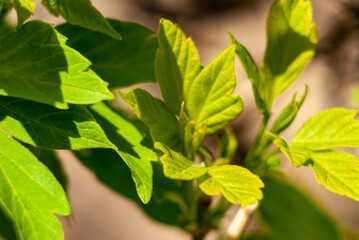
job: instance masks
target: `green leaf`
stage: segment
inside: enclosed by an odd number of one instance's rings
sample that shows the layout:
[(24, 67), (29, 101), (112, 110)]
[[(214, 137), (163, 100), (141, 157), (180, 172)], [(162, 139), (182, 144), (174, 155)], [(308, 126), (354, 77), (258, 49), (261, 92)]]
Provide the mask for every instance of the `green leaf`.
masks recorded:
[(152, 31), (138, 24), (123, 22), (115, 20), (107, 20), (116, 31), (121, 33), (123, 37), (121, 41), (111, 38), (104, 34), (69, 24), (64, 24), (55, 28), (69, 38), (67, 45), (77, 50), (92, 62), (91, 69), (95, 71), (102, 79), (108, 82), (110, 88), (126, 87), (132, 85), (145, 82), (156, 82), (154, 67), (155, 57), (158, 45), (157, 40), (153, 35)]
[(55, 152), (56, 151), (51, 150), (36, 148), (29, 145), (25, 146), (34, 154), (39, 161), (40, 161), (50, 170), (57, 180), (61, 185), (65, 191), (67, 190), (68, 182), (67, 177), (61, 164), (60, 160), (57, 156)]
[(71, 105), (69, 110), (60, 110), (47, 105), (22, 99), (0, 96), (0, 126), (16, 138), (24, 142), (37, 147), (53, 149), (72, 149), (95, 148), (114, 148), (114, 146), (107, 138), (100, 126), (88, 110), (83, 106), (75, 105)]
[(179, 114), (181, 105), (186, 96), (188, 97), (191, 86), (194, 79), (201, 70), (201, 68), (197, 51), (191, 39), (187, 39), (185, 35), (177, 24), (173, 24), (170, 20), (161, 19), (158, 32), (158, 37), (159, 47), (156, 58), (155, 67), (157, 81), (160, 87), (163, 98), (168, 108), (176, 114)]
[(270, 113), (270, 109), (268, 109), (267, 102), (265, 94), (265, 88), (262, 82), (261, 74), (257, 66), (252, 57), (246, 48), (234, 38), (234, 37), (229, 31), (229, 36), (232, 44), (236, 46), (236, 54), (246, 74), (247, 78), (251, 81), (252, 89), (254, 94), (255, 100), (259, 113), (263, 115), (267, 115)]
[(272, 177), (263, 179), (266, 187), (263, 190), (264, 197), (259, 206), (259, 211), (261, 219), (265, 226), (270, 237), (264, 239), (287, 240), (289, 239), (294, 240), (316, 240), (320, 239), (333, 240), (338, 240), (342, 239), (340, 234), (339, 227), (327, 213), (306, 193), (292, 184), (282, 179)]
[(232, 96), (236, 83), (234, 68), (234, 62), (235, 46), (231, 46), (231, 47), (222, 52), (211, 64), (204, 68), (194, 80), (189, 88), (187, 96), (185, 94), (185, 106), (190, 119), (197, 121), (197, 125), (207, 122), (206, 132), (209, 134), (217, 131), (222, 128), (235, 118), (241, 113), (243, 106), (240, 96)]
[(275, 134), (278, 134), (284, 130), (292, 123), (295, 118), (297, 114), (307, 95), (308, 89), (307, 85), (306, 88), (305, 92), (301, 98), (297, 101), (296, 100), (297, 91), (293, 96), (292, 99), (288, 106), (284, 108), (275, 121), (270, 131)]
[[(158, 158), (156, 153), (152, 150), (151, 143), (145, 137), (129, 120), (117, 113), (107, 105), (104, 103), (99, 103), (90, 107), (90, 109), (97, 121), (101, 126), (110, 140), (117, 148), (118, 153), (130, 169), (132, 174), (132, 177), (136, 185), (137, 192), (143, 203), (148, 203), (152, 194), (152, 174), (153, 176), (152, 167), (150, 161), (157, 161)], [(147, 140), (147, 145), (145, 145)]]
[(295, 81), (306, 65), (314, 55), (317, 41), (316, 36), (316, 28), (314, 23), (312, 23), (312, 9), (309, 1), (301, 0), (279, 0), (274, 3), (270, 10), (267, 22), (267, 45), (265, 55), (262, 66), (263, 81), (266, 85), (267, 95), (271, 101), (285, 90), (289, 85)]
[(35, 6), (34, 1), (32, 0), (14, 0), (13, 5), (14, 3), (14, 7), (17, 13), (18, 19), (18, 26), (21, 26), (30, 16), (34, 14)]
[(0, 52), (2, 53), (0, 59), (0, 95), (19, 97), (51, 105), (63, 109), (69, 108), (67, 103), (80, 104), (89, 104), (98, 102), (105, 99), (112, 99), (113, 95), (107, 88), (107, 83), (102, 80), (92, 71), (88, 69), (91, 63), (76, 51), (65, 45), (66, 39), (63, 35), (59, 34), (50, 24), (39, 21), (31, 21), (22, 26), (17, 32), (12, 32), (0, 38)]
[(357, 110), (349, 110), (342, 108), (332, 108), (327, 110), (323, 111), (307, 120), (303, 126), (293, 138), (292, 142), (295, 146), (307, 148), (313, 150), (322, 150), (339, 147), (359, 147), (359, 120), (355, 120), (354, 118), (358, 112)]
[(53, 214), (70, 215), (70, 207), (63, 189), (48, 169), (36, 159), (36, 157), (20, 144), (8, 136), (4, 131), (0, 131), (0, 183), (0, 207), (12, 221), (18, 236), (21, 239), (37, 239), (41, 240), (56, 239), (60, 240), (64, 238), (60, 222)]
[(143, 204), (139, 198), (135, 190), (135, 185), (132, 180), (131, 173), (129, 169), (119, 155), (114, 151), (107, 149), (92, 149), (94, 150), (75, 151), (76, 155), (84, 165), (94, 172), (97, 178), (106, 185), (116, 192), (128, 198), (133, 201), (150, 217), (160, 222), (174, 226), (183, 227), (185, 224), (182, 211), (180, 201), (183, 201), (182, 192), (179, 181), (169, 179), (163, 176), (162, 164), (153, 162), (154, 180), (153, 196), (148, 204)]
[(171, 148), (175, 150), (179, 149), (180, 144), (179, 141), (180, 137), (179, 130), (179, 126), (178, 122), (176, 118), (166, 107), (164, 103), (160, 100), (153, 97), (147, 92), (141, 89), (135, 89), (127, 91), (126, 93), (119, 93), (122, 98), (136, 114), (138, 118), (144, 122), (150, 129), (151, 134), (154, 141), (162, 142), (167, 145)]
[(160, 150), (164, 153), (161, 158), (161, 162), (163, 163), (164, 171), (164, 175), (169, 178), (173, 179), (182, 180), (191, 180), (195, 178), (199, 177), (205, 174), (207, 170), (204, 166), (204, 164), (196, 164), (192, 161), (188, 159), (181, 154), (174, 151), (165, 145), (159, 142), (155, 142), (155, 147)]
[(307, 164), (314, 172), (316, 176), (317, 181), (331, 191), (341, 195), (345, 195), (359, 202), (359, 161), (354, 155), (347, 153), (338, 151), (330, 150), (325, 151), (314, 151), (310, 153), (310, 157)]
[(308, 166), (314, 171), (318, 182), (323, 185), (329, 190), (342, 195), (345, 195), (355, 200), (359, 201), (359, 160), (351, 154), (337, 151), (329, 150), (330, 148), (345, 147), (359, 147), (359, 120), (355, 120), (354, 118), (358, 111), (339, 108), (333, 108), (322, 112), (310, 118), (301, 129), (294, 137), (290, 146), (281, 138), (272, 134), (267, 134), (270, 138), (274, 139), (274, 143), (279, 146), (281, 150), (288, 158), (291, 162), (293, 166), (298, 167), (303, 165)]
[(224, 166), (209, 167), (207, 174), (197, 179), (199, 184), (200, 189), (206, 194), (212, 196), (218, 195), (221, 191), (228, 201), (234, 204), (241, 204), (242, 207), (246, 207), (254, 204), (263, 197), (262, 190), (261, 192), (260, 188), (264, 187), (263, 183), (260, 178), (252, 173), (247, 169), (239, 166), (233, 165), (222, 165)]
[(48, 9), (50, 13), (57, 17), (61, 16), (68, 22), (74, 25), (78, 25), (86, 28), (106, 34), (111, 37), (115, 39), (121, 40), (121, 36), (106, 20), (102, 15), (92, 4), (90, 0), (41, 0), (42, 4)]

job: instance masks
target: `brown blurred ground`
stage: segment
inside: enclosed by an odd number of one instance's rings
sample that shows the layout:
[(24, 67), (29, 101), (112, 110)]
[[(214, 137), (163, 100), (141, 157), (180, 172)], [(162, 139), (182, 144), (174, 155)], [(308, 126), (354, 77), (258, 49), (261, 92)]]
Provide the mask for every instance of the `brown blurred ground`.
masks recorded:
[[(265, 51), (265, 23), (267, 14), (272, 1), (266, 0), (232, 1), (196, 0), (93, 0), (93, 4), (107, 17), (140, 23), (156, 31), (160, 17), (167, 17), (178, 21), (188, 36), (192, 37), (198, 49), (202, 64), (206, 65), (230, 44), (227, 33), (229, 28), (234, 36), (247, 47), (259, 65)], [(348, 92), (353, 82), (359, 83), (359, 38), (357, 21), (359, 13), (347, 6), (358, 6), (358, 0), (313, 0), (314, 16), (317, 25), (319, 41), (319, 54), (305, 70), (298, 81), (286, 91), (284, 95), (277, 100), (274, 112), (279, 112), (290, 100), (291, 94), (298, 89), (300, 93), (304, 91), (304, 84), (309, 85), (309, 94), (291, 129), (283, 134), (288, 140), (307, 118), (320, 111), (330, 107), (339, 106), (353, 108), (348, 101)], [(71, 219), (62, 219), (67, 240), (97, 240), (101, 239), (112, 240), (122, 239), (126, 240), (145, 239), (149, 240), (172, 239), (190, 239), (187, 235), (176, 229), (152, 222), (132, 203), (108, 189), (97, 181), (93, 174), (86, 169), (67, 151), (60, 152), (70, 183), (68, 192), (73, 211)], [(359, 230), (359, 203), (344, 197), (333, 194), (317, 183), (311, 170), (305, 168), (295, 169), (289, 166), (288, 161), (284, 161), (284, 169), (290, 178), (310, 191), (335, 217), (342, 225), (353, 230)], [(241, 149), (246, 150), (253, 139), (260, 120), (256, 112), (250, 85), (238, 63), (237, 64), (237, 86), (236, 93), (241, 95), (245, 104), (245, 111), (233, 124), (240, 138)], [(63, 20), (52, 17), (38, 2), (34, 18), (59, 24)], [(143, 85), (159, 96), (158, 88), (152, 83)], [(224, 220), (224, 224), (230, 220), (230, 215)], [(16, 16), (12, 13), (10, 19)]]

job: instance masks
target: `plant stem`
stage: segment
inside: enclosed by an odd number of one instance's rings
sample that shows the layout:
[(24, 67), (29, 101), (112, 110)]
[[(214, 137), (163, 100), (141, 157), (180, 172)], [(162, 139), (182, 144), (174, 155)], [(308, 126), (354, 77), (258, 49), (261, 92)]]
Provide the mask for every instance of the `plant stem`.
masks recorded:
[(268, 144), (266, 143), (263, 144), (263, 136), (264, 134), (270, 118), (270, 115), (265, 115), (262, 120), (261, 124), (256, 137), (252, 145), (247, 154), (245, 159), (245, 163), (247, 166), (251, 166), (252, 164), (252, 162), (257, 162), (259, 157), (265, 149)]
[(258, 207), (258, 203), (255, 204), (242, 209), (242, 207), (238, 210), (236, 215), (232, 221), (228, 229), (224, 238), (224, 240), (237, 240), (244, 233), (247, 226), (252, 215), (257, 208)]

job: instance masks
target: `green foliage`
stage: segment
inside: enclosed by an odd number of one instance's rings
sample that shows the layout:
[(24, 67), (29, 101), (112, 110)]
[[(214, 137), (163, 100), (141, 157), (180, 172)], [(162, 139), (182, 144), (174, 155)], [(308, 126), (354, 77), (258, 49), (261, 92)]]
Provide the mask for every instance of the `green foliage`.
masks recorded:
[(138, 24), (124, 22), (113, 20), (108, 20), (112, 27), (118, 32), (122, 34), (122, 40), (112, 38), (104, 34), (77, 26), (72, 25), (67, 23), (56, 27), (58, 31), (68, 37), (67, 45), (77, 50), (92, 62), (91, 69), (95, 71), (102, 79), (108, 82), (110, 88), (118, 88), (145, 82), (155, 82), (154, 61), (158, 45), (157, 40), (153, 35), (152, 31)]
[(130, 107), (136, 114), (138, 118), (144, 122), (150, 129), (151, 135), (154, 140), (160, 142), (164, 143), (174, 149), (178, 149), (179, 139), (179, 133), (178, 122), (175, 116), (170, 112), (162, 101), (153, 97), (147, 92), (141, 89), (133, 89), (135, 90), (130, 90), (125, 93), (120, 93), (122, 98)]
[(270, 110), (267, 105), (265, 91), (265, 87), (263, 81), (262, 83), (261, 74), (257, 66), (252, 57), (245, 47), (235, 39), (233, 35), (229, 31), (229, 36), (231, 41), (236, 47), (236, 54), (248, 78), (251, 82), (252, 87), (255, 100), (258, 110), (260, 114), (269, 114)]
[(345, 195), (358, 201), (359, 199), (359, 181), (357, 177), (359, 173), (359, 161), (354, 155), (334, 150), (330, 150), (331, 148), (346, 147), (359, 147), (359, 120), (355, 120), (354, 118), (358, 111), (342, 109), (343, 108), (333, 108), (322, 112), (310, 118), (303, 126), (294, 137), (290, 145), (289, 145), (281, 138), (271, 133), (267, 135), (274, 140), (274, 142), (288, 158), (291, 162), (293, 166), (298, 167), (303, 165), (308, 166), (314, 171), (318, 182), (330, 190), (336, 193)]
[(46, 23), (39, 21), (32, 21), (27, 23), (17, 31), (0, 37), (0, 52), (2, 53), (0, 59), (0, 95), (25, 98), (30, 100), (48, 104), (63, 109), (68, 108), (68, 103), (77, 104), (89, 104), (98, 102), (105, 99), (112, 99), (113, 95), (107, 88), (107, 83), (102, 80), (92, 71), (88, 69), (91, 63), (76, 51), (65, 45), (67, 39), (55, 30), (51, 24)]
[(275, 121), (270, 131), (273, 133), (278, 134), (287, 128), (292, 122), (295, 118), (297, 114), (307, 95), (308, 89), (307, 85), (306, 88), (305, 92), (301, 98), (297, 101), (296, 100), (296, 94), (298, 93), (293, 94), (293, 96), (291, 102), (282, 110), (280, 114)]
[(201, 70), (201, 68), (197, 51), (191, 39), (187, 39), (185, 35), (177, 24), (173, 24), (170, 20), (161, 19), (158, 32), (158, 36), (159, 50), (158, 48), (155, 64), (157, 81), (160, 87), (163, 98), (168, 108), (178, 115), (180, 110), (181, 105), (189, 91), (190, 88), (195, 78)]
[(10, 133), (16, 138), (33, 146), (50, 149), (70, 149), (99, 148), (114, 148), (113, 144), (108, 140), (104, 132), (86, 107), (72, 104), (68, 110), (60, 110), (44, 104), (31, 102), (27, 100), (0, 96), (0, 126)]
[(116, 147), (116, 150), (130, 169), (132, 174), (132, 177), (136, 185), (137, 192), (143, 203), (148, 203), (152, 194), (152, 177), (153, 173), (150, 161), (157, 161), (157, 154), (151, 149), (151, 142), (146, 141), (146, 136), (139, 131), (129, 120), (117, 113), (104, 103), (99, 103), (92, 106), (90, 109), (98, 122), (104, 130), (111, 141)]
[[(341, 147), (359, 148), (359, 120), (354, 119), (358, 111), (335, 108), (324, 111), (309, 119), (289, 144), (278, 135), (292, 124), (307, 95), (308, 88), (298, 100), (295, 92), (289, 104), (271, 122), (273, 101), (295, 81), (314, 54), (317, 40), (309, 2), (304, 0), (277, 0), (271, 8), (267, 22), (267, 45), (262, 67), (258, 67), (245, 47), (229, 33), (231, 45), (207, 66), (202, 67), (194, 44), (176, 23), (161, 18), (157, 35), (150, 30), (137, 24), (105, 19), (92, 5), (91, 0), (45, 0), (41, 1), (53, 15), (63, 17), (68, 23), (56, 27), (40, 21), (32, 21), (22, 24), (35, 12), (33, 0), (0, 0), (0, 170), (0, 238), (48, 240), (64, 239), (60, 223), (53, 214), (70, 215), (70, 208), (64, 189), (67, 185), (66, 176), (54, 150), (59, 149), (71, 149), (82, 163), (94, 173), (98, 179), (113, 190), (134, 202), (151, 218), (162, 223), (181, 228), (197, 240), (204, 239), (208, 232), (219, 229), (219, 223), (231, 204), (240, 204), (242, 208), (258, 203), (260, 218), (265, 227), (260, 231), (244, 238), (257, 240), (318, 239), (338, 240), (342, 238), (339, 227), (310, 197), (282, 179), (271, 177), (267, 175), (285, 175), (278, 170), (281, 162), (277, 155), (282, 150), (294, 167), (305, 166), (312, 168), (318, 181), (332, 191), (359, 200), (359, 160), (352, 154), (334, 149)], [(257, 135), (249, 150), (244, 143), (239, 149), (236, 133), (227, 126), (242, 112), (243, 104), (240, 96), (233, 96), (236, 85), (234, 58), (236, 54), (251, 84), (258, 111), (264, 117)], [(137, 116), (129, 116), (125, 110), (112, 106), (113, 95), (109, 89), (126, 87), (145, 82), (157, 82), (164, 101), (139, 88), (120, 92), (121, 98)], [(13, 6), (18, 15), (18, 26), (16, 31), (6, 23), (6, 14)], [(272, 142), (279, 147), (273, 149)]]
[(205, 174), (207, 170), (204, 166), (204, 164), (198, 165), (194, 163), (180, 154), (172, 150), (168, 147), (158, 142), (155, 145), (156, 148), (160, 150), (164, 153), (161, 158), (163, 165), (164, 171), (164, 175), (169, 178), (180, 180), (191, 180), (195, 178), (199, 177)]
[[(316, 48), (316, 28), (314, 23), (312, 23), (312, 12), (310, 2), (302, 0), (281, 0), (275, 2), (270, 10), (267, 22), (267, 45), (264, 59), (262, 65), (263, 81), (268, 99), (271, 100), (281, 94), (289, 85), (295, 81), (305, 66), (313, 56)], [(292, 46), (295, 42), (295, 47)]]
[(211, 196), (217, 195), (221, 192), (226, 198), (230, 202), (234, 204), (241, 204), (242, 207), (246, 207), (254, 204), (263, 197), (261, 189), (265, 186), (259, 177), (252, 173), (247, 169), (239, 166), (231, 165), (222, 165), (224, 166), (210, 167), (208, 170), (207, 174), (202, 177), (198, 179), (200, 189), (205, 193)]
[(49, 0), (41, 0), (42, 4), (48, 9), (50, 13), (57, 17), (61, 15), (66, 21), (72, 24), (77, 25), (96, 31), (106, 34), (111, 37), (116, 39), (121, 40), (121, 35), (113, 28), (96, 8), (92, 6), (91, 0), (55, 0), (57, 1)]
[(188, 113), (190, 119), (196, 120), (198, 126), (205, 122), (206, 122), (206, 133), (213, 133), (222, 128), (235, 118), (241, 113), (243, 106), (240, 96), (232, 96), (236, 83), (233, 60), (235, 52), (235, 47), (230, 47), (215, 59), (211, 64), (204, 68), (194, 80), (188, 90), (188, 96), (185, 95), (185, 107)]
[(7, 135), (2, 129), (0, 132), (0, 177), (1, 181), (0, 190), (0, 207), (13, 222), (18, 239), (64, 239), (60, 222), (56, 218), (52, 213), (66, 215), (70, 215), (70, 207), (65, 194), (61, 186), (56, 180), (49, 170), (42, 164), (29, 151)]

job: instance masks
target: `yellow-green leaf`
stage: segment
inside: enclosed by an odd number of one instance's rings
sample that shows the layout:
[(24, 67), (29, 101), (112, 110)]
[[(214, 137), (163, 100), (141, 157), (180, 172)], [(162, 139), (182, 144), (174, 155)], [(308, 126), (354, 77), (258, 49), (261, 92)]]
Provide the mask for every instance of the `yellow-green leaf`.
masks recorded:
[(161, 19), (158, 32), (158, 37), (159, 47), (156, 58), (155, 68), (157, 80), (160, 87), (163, 98), (168, 108), (176, 114), (179, 114), (181, 105), (183, 101), (189, 94), (189, 90), (192, 84), (193, 80), (201, 70), (201, 67), (199, 63), (199, 58), (195, 46), (190, 38), (187, 39), (185, 35), (178, 25), (173, 23), (169, 20)]
[(264, 185), (260, 178), (256, 175), (252, 173), (247, 169), (239, 166), (233, 165), (221, 165), (223, 166), (209, 167), (207, 174), (197, 179), (199, 184), (200, 189), (206, 194), (212, 196), (218, 195), (221, 192), (228, 201), (234, 204), (239, 204), (243, 207), (249, 206), (255, 204), (257, 201), (262, 199), (263, 195), (260, 189), (264, 187)]
[(236, 48), (235, 46), (231, 46), (220, 54), (211, 64), (204, 68), (194, 80), (189, 88), (187, 97), (185, 94), (185, 107), (190, 119), (196, 121), (198, 126), (205, 122), (207, 123), (206, 133), (213, 133), (222, 128), (235, 118), (241, 113), (243, 106), (240, 96), (232, 96), (236, 83), (236, 79), (234, 69), (234, 56)]
[(306, 65), (314, 55), (317, 41), (316, 36), (316, 29), (315, 25), (312, 21), (312, 9), (309, 1), (301, 0), (278, 0), (271, 7), (267, 21), (267, 45), (265, 55), (262, 66), (263, 82), (266, 86), (266, 90), (270, 100), (272, 100), (284, 91), (289, 85), (295, 81)]

